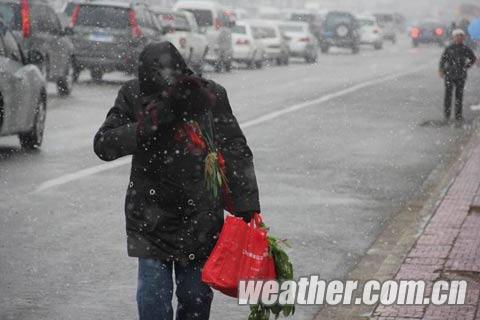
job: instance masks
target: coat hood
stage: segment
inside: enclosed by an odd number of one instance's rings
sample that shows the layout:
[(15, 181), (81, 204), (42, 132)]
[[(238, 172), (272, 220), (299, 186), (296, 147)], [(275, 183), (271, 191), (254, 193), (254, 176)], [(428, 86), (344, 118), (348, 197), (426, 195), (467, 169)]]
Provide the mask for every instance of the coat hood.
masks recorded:
[(172, 77), (176, 78), (182, 76), (192, 75), (193, 73), (188, 67), (185, 61), (177, 49), (169, 42), (161, 42), (147, 45), (140, 54), (139, 59), (138, 76), (141, 93), (145, 96), (156, 94), (168, 88), (171, 81), (164, 76), (161, 71), (167, 69), (170, 73)]

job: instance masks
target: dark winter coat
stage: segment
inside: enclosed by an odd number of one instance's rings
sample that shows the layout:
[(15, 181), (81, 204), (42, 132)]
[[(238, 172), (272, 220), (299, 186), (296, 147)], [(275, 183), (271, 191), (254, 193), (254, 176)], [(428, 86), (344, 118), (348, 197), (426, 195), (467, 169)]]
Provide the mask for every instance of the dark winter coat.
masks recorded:
[(463, 44), (452, 44), (446, 48), (441, 57), (439, 69), (445, 74), (446, 79), (453, 79), (458, 80), (467, 78), (467, 69), (471, 67), (476, 62), (476, 57), (473, 51), (467, 46)]
[[(224, 221), (224, 204), (221, 198), (215, 199), (205, 187), (204, 174), (204, 157), (191, 154), (186, 147), (172, 137), (176, 122), (161, 127), (156, 135), (146, 140), (139, 137), (138, 130), (138, 116), (144, 109), (142, 89), (138, 80), (133, 80), (124, 84), (119, 92), (114, 105), (110, 110), (105, 121), (94, 138), (94, 151), (103, 160), (110, 161), (126, 155), (133, 155), (130, 178), (125, 201), (125, 206), (128, 254), (134, 257), (152, 257), (168, 260), (188, 261), (206, 259), (213, 248)], [(215, 140), (225, 159), (228, 182), (236, 212), (260, 211), (258, 191), (254, 170), (252, 153), (232, 111), (225, 89), (214, 82), (205, 80), (201, 79), (202, 89), (207, 89), (214, 97), (211, 107)], [(188, 88), (188, 92), (200, 89), (196, 88)]]

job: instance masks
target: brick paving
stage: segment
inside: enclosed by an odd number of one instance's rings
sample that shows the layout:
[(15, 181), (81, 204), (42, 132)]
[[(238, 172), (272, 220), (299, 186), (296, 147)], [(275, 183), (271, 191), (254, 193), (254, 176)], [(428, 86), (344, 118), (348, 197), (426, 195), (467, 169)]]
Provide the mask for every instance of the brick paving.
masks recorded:
[(425, 280), (430, 292), (433, 281), (441, 279), (449, 280), (458, 279), (467, 280), (467, 293), (465, 305), (446, 305), (436, 306), (432, 304), (424, 306), (386, 306), (380, 305), (376, 307), (371, 318), (375, 320), (403, 320), (407, 319), (442, 320), (467, 320), (480, 319), (480, 189), (480, 138), (471, 152), (467, 161), (453, 182), (417, 241), (406, 257), (396, 274), (395, 279)]

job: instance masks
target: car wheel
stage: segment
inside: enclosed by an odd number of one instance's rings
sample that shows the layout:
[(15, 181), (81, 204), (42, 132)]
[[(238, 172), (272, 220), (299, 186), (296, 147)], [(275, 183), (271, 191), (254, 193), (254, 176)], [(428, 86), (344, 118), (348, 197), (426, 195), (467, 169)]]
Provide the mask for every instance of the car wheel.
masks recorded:
[(75, 71), (74, 67), (73, 58), (69, 61), (67, 69), (67, 74), (61, 78), (57, 80), (57, 90), (59, 95), (62, 96), (67, 96), (71, 94), (73, 87), (73, 86), (75, 79)]
[(418, 47), (418, 42), (417, 41), (413, 41), (412, 43), (413, 47), (416, 47), (414, 48)]
[(328, 53), (329, 49), (329, 46), (327, 45), (322, 45), (321, 48), (321, 52), (325, 54)]
[(262, 69), (263, 67), (263, 60), (259, 60), (255, 62), (255, 67), (258, 69)]
[(359, 53), (359, 47), (355, 45), (355, 46), (352, 47), (352, 53), (355, 54)]
[(228, 61), (226, 62), (225, 63), (225, 68), (226, 72), (231, 72), (232, 66), (232, 61)]
[(82, 70), (80, 67), (75, 64), (74, 63), (73, 76), (73, 80), (74, 82), (78, 82), (79, 77)]
[(223, 61), (219, 60), (220, 61), (216, 61), (214, 67), (215, 72), (219, 73), (222, 72), (223, 66)]
[(382, 43), (375, 43), (374, 45), (374, 49), (377, 50), (378, 50), (382, 49), (383, 45), (382, 47)]
[(43, 141), (43, 137), (45, 125), (46, 115), (46, 98), (43, 94), (39, 101), (37, 107), (35, 111), (34, 123), (33, 127), (30, 132), (19, 134), (20, 143), (22, 148), (30, 150), (40, 147)]
[(101, 81), (103, 77), (104, 71), (98, 68), (95, 68), (90, 70), (91, 78), (95, 81)]

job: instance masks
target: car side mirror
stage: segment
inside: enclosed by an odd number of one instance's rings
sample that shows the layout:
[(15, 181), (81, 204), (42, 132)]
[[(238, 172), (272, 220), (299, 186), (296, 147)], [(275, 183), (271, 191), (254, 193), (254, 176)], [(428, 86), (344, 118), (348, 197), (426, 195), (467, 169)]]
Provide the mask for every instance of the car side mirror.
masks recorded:
[(29, 52), (28, 50), (27, 58), (26, 60), (27, 64), (31, 64), (38, 65), (42, 64), (44, 61), (44, 59), (42, 53), (36, 50), (30, 50)]
[(70, 36), (74, 35), (74, 33), (73, 28), (69, 27), (65, 27), (63, 31), (63, 34), (66, 36)]

